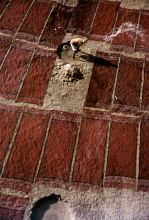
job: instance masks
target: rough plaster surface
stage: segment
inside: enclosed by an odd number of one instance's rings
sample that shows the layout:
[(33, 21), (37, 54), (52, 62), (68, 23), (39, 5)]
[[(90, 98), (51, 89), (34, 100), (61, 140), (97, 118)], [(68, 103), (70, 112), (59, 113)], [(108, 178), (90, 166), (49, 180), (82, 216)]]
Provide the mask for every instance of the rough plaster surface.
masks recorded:
[[(27, 209), (23, 220), (30, 220), (30, 216), (32, 207), (37, 200), (44, 197), (44, 196), (48, 196), (54, 193), (61, 196), (62, 200), (67, 204), (60, 203), (51, 206), (51, 211), (56, 213), (56, 211), (61, 209), (65, 210), (65, 214), (69, 219), (72, 220), (149, 220), (149, 194), (147, 193), (128, 190), (109, 189), (105, 188), (106, 189), (100, 189), (97, 191), (91, 191), (89, 190), (85, 192), (76, 191), (72, 189), (68, 190), (53, 188), (43, 185), (39, 185), (35, 186), (32, 192), (30, 203)], [(56, 220), (62, 220), (61, 216)], [(67, 216), (66, 211), (67, 209), (68, 214)]]

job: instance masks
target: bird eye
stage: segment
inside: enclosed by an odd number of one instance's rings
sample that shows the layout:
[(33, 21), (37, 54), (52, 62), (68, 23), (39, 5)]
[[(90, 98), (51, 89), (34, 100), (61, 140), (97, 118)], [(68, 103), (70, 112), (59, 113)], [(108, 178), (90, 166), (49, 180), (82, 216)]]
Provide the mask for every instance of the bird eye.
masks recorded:
[(64, 45), (63, 48), (64, 49), (68, 49), (69, 48), (68, 45)]

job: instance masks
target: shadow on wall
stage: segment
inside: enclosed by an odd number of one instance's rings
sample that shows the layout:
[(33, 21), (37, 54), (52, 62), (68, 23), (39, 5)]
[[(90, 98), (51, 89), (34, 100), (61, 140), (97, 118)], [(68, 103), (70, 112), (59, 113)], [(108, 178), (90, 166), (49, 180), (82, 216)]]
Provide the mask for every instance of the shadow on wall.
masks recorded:
[(61, 196), (59, 195), (51, 194), (50, 196), (46, 197), (43, 198), (37, 201), (32, 209), (32, 212), (30, 218), (32, 220), (58, 220), (59, 218), (55, 215), (51, 215), (49, 216), (44, 214), (49, 210), (49, 208), (50, 206), (58, 202), (59, 201), (61, 201)]

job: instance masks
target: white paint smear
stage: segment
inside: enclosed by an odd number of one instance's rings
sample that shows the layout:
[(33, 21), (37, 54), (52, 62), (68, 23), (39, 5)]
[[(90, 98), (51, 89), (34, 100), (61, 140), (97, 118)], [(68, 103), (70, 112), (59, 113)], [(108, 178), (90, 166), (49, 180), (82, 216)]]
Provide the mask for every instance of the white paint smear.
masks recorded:
[(136, 24), (132, 24), (131, 22), (125, 22), (127, 23), (123, 23), (113, 34), (104, 36), (103, 38), (105, 41), (109, 41), (112, 40), (112, 39), (120, 34), (130, 32), (135, 33), (140, 36), (143, 37), (144, 35), (142, 30), (138, 30), (138, 28)]

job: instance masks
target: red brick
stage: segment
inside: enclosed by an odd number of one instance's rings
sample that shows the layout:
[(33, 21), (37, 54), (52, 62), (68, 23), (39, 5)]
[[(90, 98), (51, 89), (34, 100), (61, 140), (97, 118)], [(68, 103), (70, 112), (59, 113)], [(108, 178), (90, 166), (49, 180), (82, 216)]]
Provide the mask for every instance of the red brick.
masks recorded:
[[(19, 31), (20, 32), (19, 35), (24, 38), (25, 37), (29, 38), (31, 40), (36, 36), (37, 39), (38, 39), (39, 36), (43, 28), (45, 22), (47, 18), (49, 13), (50, 13), (52, 6), (53, 5), (49, 3), (49, 4), (42, 2), (35, 2), (27, 17), (23, 23)], [(35, 35), (35, 36), (31, 36), (34, 35)]]
[(134, 10), (126, 9), (121, 8), (119, 11), (118, 18), (117, 23), (116, 21), (115, 34), (118, 30), (122, 29), (122, 32), (121, 32), (113, 38), (112, 44), (112, 48), (117, 49), (125, 49), (130, 50), (128, 49), (133, 49), (135, 37), (135, 33), (139, 16), (139, 15), (138, 11)]
[(14, 112), (0, 111), (0, 170), (2, 169), (2, 165), (8, 148), (8, 144), (9, 144), (14, 130), (17, 122), (18, 117), (18, 113)]
[(16, 31), (20, 24), (22, 20), (22, 19), (27, 11), (32, 1), (33, 0), (21, 0), (23, 1), (17, 0), (13, 0), (8, 8), (4, 14), (0, 22), (0, 29), (8, 29), (9, 31), (16, 32)]
[(12, 48), (1, 70), (0, 79), (0, 93), (4, 95), (9, 96), (14, 99), (16, 95), (20, 84), (26, 69), (30, 58), (31, 57), (31, 53), (29, 51), (21, 49), (16, 48)]
[(148, 157), (149, 153), (149, 120), (143, 120), (141, 124), (141, 130), (140, 147), (140, 164), (139, 162), (140, 167), (139, 178), (142, 179), (148, 179), (149, 181), (149, 161)]
[(95, 18), (91, 32), (91, 38), (94, 39), (100, 39), (100, 40), (104, 39), (105, 36), (112, 34), (113, 29), (115, 22), (120, 3), (118, 2), (101, 2), (99, 5), (99, 7)]
[(13, 210), (2, 208), (0, 208), (0, 219), (3, 220), (22, 220), (23, 219), (24, 211)]
[(9, 0), (2, 0), (0, 3), (0, 14), (2, 14), (9, 2)]
[(116, 122), (112, 122), (109, 146), (109, 150), (107, 166), (107, 171), (106, 175), (109, 176), (114, 176), (135, 177), (136, 154), (137, 140), (137, 127), (136, 123), (128, 123)]
[(53, 119), (51, 123), (50, 130), (48, 137), (46, 148), (44, 153), (40, 170), (39, 175), (40, 178), (51, 178), (64, 180), (68, 180), (71, 165), (72, 155), (75, 144), (75, 142), (77, 134), (77, 124), (73, 122), (70, 122), (61, 120), (57, 120)]
[(21, 121), (19, 129), (14, 143), (12, 151), (5, 169), (4, 174), (3, 176), (6, 177), (25, 180), (28, 181), (32, 181), (33, 179), (36, 168), (39, 158), (44, 139), (47, 125), (47, 121), (48, 121), (46, 116), (26, 113), (25, 112)]
[(94, 17), (94, 14), (96, 10), (97, 4), (97, 0), (96, 2), (80, 1), (79, 1), (69, 26), (69, 31), (72, 32), (79, 34), (88, 34), (90, 30), (91, 25)]
[(43, 56), (36, 54), (35, 55), (33, 59), (27, 75), (25, 79), (17, 101), (20, 101), (32, 103), (39, 104), (39, 105), (43, 103), (43, 101), (47, 86), (52, 70), (54, 62), (54, 58), (53, 54), (50, 56)]
[(5, 190), (9, 188), (10, 190), (22, 192), (25, 196), (26, 193), (26, 195), (30, 193), (32, 189), (32, 183), (21, 181), (23, 180), (19, 180), (4, 178), (0, 178), (0, 188), (3, 193), (3, 190)]
[(0, 207), (2, 208), (14, 210), (25, 210), (28, 204), (29, 200), (29, 198), (26, 198), (9, 195), (0, 194)]
[(51, 14), (41, 38), (41, 44), (47, 45), (50, 47), (55, 47), (55, 48), (61, 43), (64, 36), (69, 22), (71, 18), (72, 10), (73, 10), (72, 8), (57, 4)]
[(107, 122), (102, 120), (97, 120), (90, 118), (84, 118), (82, 122), (79, 141), (77, 151), (76, 160), (75, 164), (74, 169), (73, 181), (84, 182), (90, 183), (97, 184), (101, 181), (102, 177), (103, 164), (104, 156), (104, 152), (106, 141), (107, 126)]
[(144, 78), (144, 82), (143, 95), (142, 106), (145, 107), (149, 107), (149, 62), (147, 62), (145, 63)]
[[(100, 63), (95, 64), (92, 73), (92, 75), (88, 92), (85, 105), (87, 107), (92, 107), (99, 108), (104, 106), (105, 107), (111, 104), (112, 98), (113, 87), (114, 85), (117, 68), (109, 65), (109, 66), (105, 63), (101, 61), (101, 65)], [(118, 60), (118, 56), (110, 54), (98, 53), (96, 54), (101, 58), (106, 60), (110, 62), (108, 63), (116, 64), (117, 66)]]
[(11, 43), (11, 40), (7, 38), (0, 38), (0, 66), (1, 64), (2, 63), (4, 58)]
[(142, 12), (139, 26), (139, 30), (137, 35), (136, 50), (147, 51), (149, 51), (149, 39), (148, 41), (149, 37), (149, 13), (147, 10), (146, 12)]
[(116, 98), (114, 102), (114, 103), (122, 105), (133, 106), (139, 106), (140, 98), (140, 89), (142, 77), (142, 74), (143, 62), (141, 59), (129, 58), (122, 58), (120, 64), (119, 70), (117, 83), (116, 88), (116, 95), (115, 93)]

